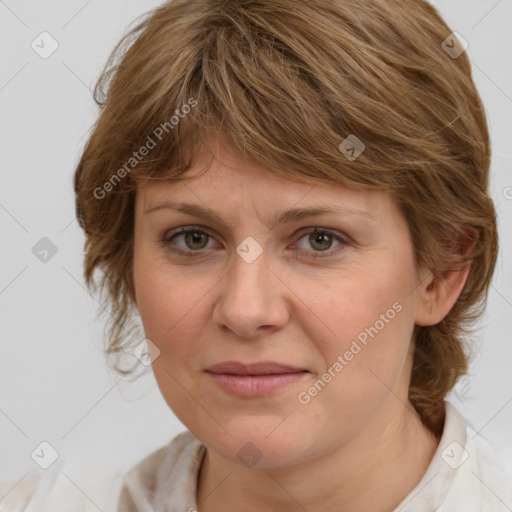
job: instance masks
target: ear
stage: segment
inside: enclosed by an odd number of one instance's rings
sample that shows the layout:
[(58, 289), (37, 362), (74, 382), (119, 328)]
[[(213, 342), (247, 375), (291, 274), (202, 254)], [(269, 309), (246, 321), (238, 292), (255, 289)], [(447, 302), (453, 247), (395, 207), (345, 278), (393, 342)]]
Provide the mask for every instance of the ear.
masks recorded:
[[(420, 303), (415, 318), (415, 323), (420, 326), (429, 326), (438, 324), (450, 311), (456, 302), (466, 283), (471, 265), (471, 261), (463, 261), (462, 263), (450, 265), (448, 269), (440, 271), (423, 268), (422, 280), (418, 290)], [(466, 233), (456, 238), (455, 248), (462, 260), (472, 252), (478, 239), (478, 231), (474, 228), (468, 228)]]

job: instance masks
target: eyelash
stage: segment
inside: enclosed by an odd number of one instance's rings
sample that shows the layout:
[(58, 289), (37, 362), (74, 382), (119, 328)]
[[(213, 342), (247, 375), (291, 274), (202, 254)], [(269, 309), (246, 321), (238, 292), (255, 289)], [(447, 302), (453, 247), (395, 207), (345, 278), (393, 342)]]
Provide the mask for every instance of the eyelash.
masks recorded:
[[(195, 251), (191, 250), (187, 251), (179, 248), (171, 247), (171, 241), (177, 237), (191, 232), (195, 232), (205, 234), (210, 238), (215, 238), (206, 230), (198, 226), (190, 226), (186, 228), (182, 228), (176, 232), (167, 232), (161, 240), (163, 246), (167, 248), (174, 253), (188, 258), (200, 257), (206, 249), (200, 249)], [(340, 242), (339, 246), (333, 250), (329, 249), (325, 251), (304, 251), (311, 254), (313, 258), (321, 258), (336, 255), (346, 247), (350, 242), (345, 238), (340, 236), (328, 229), (313, 227), (315, 228), (305, 228), (305, 230), (300, 231), (298, 240), (293, 244), (294, 246), (303, 238), (308, 235), (313, 233), (326, 234), (331, 236), (336, 240)], [(326, 256), (320, 255), (321, 254), (326, 254)]]

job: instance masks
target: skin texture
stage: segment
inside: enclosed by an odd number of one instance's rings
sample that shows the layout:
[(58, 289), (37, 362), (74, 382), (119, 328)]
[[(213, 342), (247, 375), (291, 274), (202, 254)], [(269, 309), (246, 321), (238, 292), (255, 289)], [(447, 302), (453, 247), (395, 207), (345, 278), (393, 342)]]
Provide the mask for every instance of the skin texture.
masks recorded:
[[(388, 192), (350, 190), (336, 185), (311, 185), (277, 176), (256, 163), (244, 159), (228, 145), (221, 145), (206, 174), (190, 182), (152, 182), (139, 187), (136, 198), (134, 252), (135, 299), (147, 336), (161, 351), (152, 366), (163, 397), (179, 419), (208, 449), (198, 479), (198, 511), (306, 510), (311, 511), (388, 511), (396, 507), (421, 479), (439, 443), (423, 424), (407, 399), (412, 360), (412, 334), (415, 325), (435, 325), (449, 312), (463, 287), (469, 269), (440, 276), (416, 267), (408, 225)], [(204, 370), (213, 364), (230, 360), (245, 362), (272, 361), (307, 369), (301, 380), (268, 397), (241, 398), (228, 395), (216, 385)], [(298, 400), (350, 347), (359, 334), (379, 321), (385, 325), (349, 360), (306, 405)], [(335, 212), (275, 226), (269, 219), (287, 209), (329, 205), (368, 211), (372, 220)], [(164, 208), (145, 213), (163, 201), (192, 203), (215, 210), (226, 225)], [(264, 251), (249, 264), (235, 250), (250, 235)], [(260, 460), (250, 468), (237, 455), (249, 441)], [(211, 235), (197, 239), (182, 234), (170, 239), (179, 228), (193, 226)], [(210, 156), (202, 152), (189, 173), (193, 174), (210, 164)], [(314, 227), (334, 233), (316, 242), (309, 233)], [(397, 303), (401, 306), (392, 319), (381, 317)], [(174, 254), (172, 248), (194, 254), (190, 257)]]

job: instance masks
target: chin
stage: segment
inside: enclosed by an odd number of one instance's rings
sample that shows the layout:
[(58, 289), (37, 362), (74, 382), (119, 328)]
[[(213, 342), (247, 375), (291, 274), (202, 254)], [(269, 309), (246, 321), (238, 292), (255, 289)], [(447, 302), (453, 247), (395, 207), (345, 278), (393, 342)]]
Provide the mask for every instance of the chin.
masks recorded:
[(261, 469), (274, 469), (288, 466), (299, 462), (313, 441), (305, 432), (298, 432), (291, 420), (273, 415), (263, 416), (253, 416), (248, 415), (223, 424), (226, 430), (224, 430), (216, 424), (215, 428), (201, 428), (197, 429), (192, 426), (188, 428), (199, 440), (218, 455), (232, 463), (250, 468)]

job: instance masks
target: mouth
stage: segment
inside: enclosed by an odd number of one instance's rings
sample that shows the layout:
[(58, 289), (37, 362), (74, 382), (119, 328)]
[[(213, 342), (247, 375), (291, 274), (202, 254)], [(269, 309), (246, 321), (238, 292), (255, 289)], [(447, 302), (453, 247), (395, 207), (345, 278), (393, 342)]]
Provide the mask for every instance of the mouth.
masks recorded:
[(226, 361), (209, 367), (206, 371), (215, 374), (223, 374), (240, 375), (244, 376), (249, 375), (270, 375), (294, 373), (308, 371), (303, 368), (285, 365), (275, 362), (267, 361), (249, 364), (233, 361)]
[(269, 396), (297, 382), (310, 372), (303, 368), (286, 365), (274, 362), (263, 362), (248, 364), (232, 361), (227, 361), (210, 367), (205, 371), (221, 389), (228, 394), (242, 398), (252, 398)]

